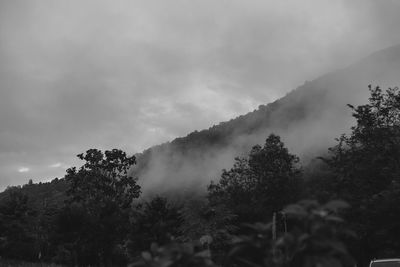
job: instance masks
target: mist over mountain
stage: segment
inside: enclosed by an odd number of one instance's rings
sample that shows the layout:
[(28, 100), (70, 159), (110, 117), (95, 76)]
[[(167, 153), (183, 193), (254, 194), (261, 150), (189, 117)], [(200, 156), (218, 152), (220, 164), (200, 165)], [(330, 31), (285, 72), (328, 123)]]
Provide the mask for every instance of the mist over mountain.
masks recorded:
[(353, 123), (351, 112), (345, 104), (352, 104), (357, 105), (365, 102), (369, 96), (368, 85), (378, 85), (384, 89), (400, 85), (400, 44), (377, 52), (349, 66), (305, 83), (281, 98), (272, 103), (265, 105), (261, 105), (255, 110), (249, 113), (200, 131), (195, 131), (184, 137), (174, 139), (173, 141), (152, 147), (137, 155), (138, 163), (133, 170), (138, 179), (144, 193), (166, 193), (175, 191), (192, 193), (196, 192), (200, 193), (205, 191), (206, 186), (210, 180), (218, 178), (223, 168), (230, 168), (236, 156), (245, 155), (253, 145), (263, 143), (266, 137), (272, 133), (278, 134), (287, 145), (290, 151), (300, 156), (301, 162), (304, 167), (315, 157), (326, 153), (327, 148), (335, 144), (335, 138), (347, 131)]
[(0, 266), (29, 266), (33, 267), (76, 266), (196, 267), (371, 266), (382, 263), (397, 264), (400, 248), (400, 107), (400, 0), (328, 0), (244, 1), (120, 0), (54, 1), (0, 0)]

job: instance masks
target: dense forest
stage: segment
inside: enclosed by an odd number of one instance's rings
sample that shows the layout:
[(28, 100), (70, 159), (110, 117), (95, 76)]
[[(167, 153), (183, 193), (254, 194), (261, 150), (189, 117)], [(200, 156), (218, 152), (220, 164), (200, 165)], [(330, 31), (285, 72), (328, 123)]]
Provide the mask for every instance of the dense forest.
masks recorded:
[(270, 103), (260, 105), (253, 111), (214, 125), (206, 129), (195, 131), (166, 143), (151, 147), (141, 153), (135, 154), (138, 163), (132, 169), (132, 175), (139, 177), (139, 183), (145, 196), (160, 194), (177, 196), (177, 192), (183, 192), (187, 194), (198, 194), (198, 188), (205, 188), (210, 182), (221, 174), (221, 169), (229, 169), (234, 163), (234, 158), (246, 156), (255, 144), (262, 144), (270, 133), (279, 135), (288, 149), (299, 157), (304, 168), (317, 157), (325, 154), (328, 148), (335, 145), (334, 139), (344, 133), (349, 133), (350, 128), (354, 123), (350, 109), (345, 108), (346, 104), (361, 105), (367, 102), (369, 95), (366, 84), (382, 85), (384, 89), (398, 84), (398, 71), (400, 67), (400, 44), (377, 52), (351, 65), (324, 75), (305, 83), (278, 99)]
[(238, 155), (230, 169), (226, 169), (208, 185), (204, 194), (175, 198), (169, 194), (142, 198), (143, 192), (131, 170), (137, 159), (118, 149), (103, 152), (94, 148), (78, 155), (83, 162), (83, 166), (69, 168), (64, 178), (37, 184), (30, 180), (26, 185), (10, 187), (0, 194), (0, 254), (2, 258), (44, 263), (48, 262), (72, 266), (306, 266), (366, 266), (371, 258), (398, 256), (400, 246), (400, 205), (400, 93), (398, 88), (381, 89), (370, 87), (369, 102), (358, 106), (348, 105), (356, 121), (349, 131), (336, 139), (336, 144), (306, 166), (301, 166), (298, 156), (291, 153), (278, 135), (269, 134), (262, 145), (255, 144), (246, 156)]

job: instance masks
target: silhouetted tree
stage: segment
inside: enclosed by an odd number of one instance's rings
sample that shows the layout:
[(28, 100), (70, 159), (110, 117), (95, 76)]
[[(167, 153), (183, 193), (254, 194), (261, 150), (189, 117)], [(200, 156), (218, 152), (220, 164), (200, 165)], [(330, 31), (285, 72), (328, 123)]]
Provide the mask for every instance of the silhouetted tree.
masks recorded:
[(239, 222), (252, 222), (269, 219), (272, 215), (272, 213), (280, 210), (286, 205), (297, 200), (300, 188), (300, 178), (301, 170), (298, 164), (298, 157), (289, 153), (288, 150), (278, 136), (272, 134), (267, 138), (263, 147), (257, 145), (253, 147), (247, 158), (236, 158), (234, 166), (228, 171), (224, 169), (220, 179), (217, 183), (212, 182), (208, 188), (208, 196), (212, 205), (219, 203), (223, 203), (229, 207), (238, 217)]
[(37, 249), (35, 239), (33, 232), (34, 228), (33, 219), (33, 211), (28, 206), (28, 197), (22, 193), (20, 188), (17, 187), (13, 188), (8, 188), (5, 193), (6, 195), (0, 205), (0, 255), (4, 257), (27, 260), (37, 260), (39, 250)]
[(129, 248), (132, 254), (136, 254), (149, 248), (152, 243), (156, 243), (159, 245), (165, 244), (176, 238), (179, 234), (179, 228), (182, 221), (178, 207), (168, 203), (167, 199), (162, 197), (156, 196), (148, 202), (143, 203), (139, 205), (132, 211), (131, 218), (131, 227), (129, 237)]
[(387, 188), (391, 183), (400, 181), (400, 93), (398, 88), (390, 88), (384, 93), (379, 87), (373, 88), (369, 86), (371, 94), (368, 104), (357, 106), (348, 105), (353, 111), (353, 116), (357, 121), (356, 125), (352, 127), (350, 135), (342, 135), (338, 140), (338, 144), (334, 147), (330, 149), (331, 153), (331, 157), (326, 161), (338, 176), (340, 182), (338, 190), (341, 192), (343, 197), (357, 205), (364, 199), (368, 199), (373, 195)]
[(121, 244), (126, 237), (129, 225), (128, 218), (133, 199), (139, 197), (140, 191), (140, 187), (136, 183), (136, 179), (128, 175), (128, 170), (135, 162), (135, 156), (127, 157), (126, 153), (120, 150), (115, 149), (108, 151), (102, 152), (96, 149), (90, 149), (86, 153), (77, 155), (80, 159), (85, 161), (84, 165), (77, 170), (75, 167), (67, 170), (66, 178), (69, 182), (71, 186), (67, 193), (69, 197), (69, 206), (65, 209), (66, 214), (72, 214), (76, 213), (81, 215), (75, 216), (76, 220), (73, 224), (77, 228), (70, 229), (74, 234), (73, 246), (76, 257), (79, 261), (85, 264), (102, 264), (107, 265), (116, 264), (113, 254), (119, 254)]
[(395, 233), (400, 233), (400, 225), (392, 222), (400, 220), (398, 208), (400, 199), (399, 185), (400, 181), (400, 93), (398, 88), (390, 88), (384, 92), (378, 87), (373, 88), (369, 86), (371, 95), (367, 104), (356, 107), (348, 105), (353, 111), (353, 115), (356, 120), (356, 125), (351, 128), (351, 133), (340, 137), (336, 146), (330, 149), (330, 157), (324, 159), (335, 175), (335, 190), (339, 196), (349, 202), (353, 206), (346, 217), (358, 234), (359, 242), (356, 247), (361, 248), (357, 251), (359, 259), (367, 257), (397, 256), (395, 252), (400, 248), (400, 242)]

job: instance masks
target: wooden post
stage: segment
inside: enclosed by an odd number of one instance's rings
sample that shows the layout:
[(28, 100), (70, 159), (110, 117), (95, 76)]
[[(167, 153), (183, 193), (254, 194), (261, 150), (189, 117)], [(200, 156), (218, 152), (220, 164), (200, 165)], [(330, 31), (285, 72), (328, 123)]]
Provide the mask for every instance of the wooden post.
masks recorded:
[(272, 222), (272, 238), (273, 242), (272, 247), (272, 256), (275, 261), (276, 255), (275, 247), (276, 235), (276, 212), (273, 213)]
[(273, 213), (272, 224), (272, 238), (274, 242), (276, 239), (276, 212)]
[(287, 224), (286, 215), (283, 211), (282, 213), (284, 222), (284, 229), (285, 235), (287, 232)]

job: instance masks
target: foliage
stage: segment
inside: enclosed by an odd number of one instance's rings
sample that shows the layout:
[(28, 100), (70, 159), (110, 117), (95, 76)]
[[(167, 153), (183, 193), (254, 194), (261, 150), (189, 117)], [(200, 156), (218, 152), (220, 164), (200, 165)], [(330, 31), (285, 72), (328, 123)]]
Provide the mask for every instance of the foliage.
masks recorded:
[(36, 260), (38, 255), (38, 250), (36, 246), (32, 225), (33, 212), (28, 208), (28, 197), (17, 188), (13, 188), (6, 191), (7, 195), (3, 200), (0, 206), (0, 255), (11, 258), (19, 259)]
[(298, 165), (299, 160), (297, 156), (290, 154), (278, 136), (272, 134), (267, 138), (263, 147), (257, 145), (253, 147), (249, 154), (248, 158), (237, 158), (233, 167), (229, 171), (224, 170), (218, 183), (211, 183), (208, 188), (209, 198), (211, 203), (224, 203), (238, 216), (239, 222), (253, 222), (270, 218), (273, 212), (281, 210), (284, 206), (296, 200), (299, 193), (300, 177), (301, 171)]
[(59, 220), (60, 224), (59, 230), (66, 235), (68, 246), (63, 246), (61, 250), (67, 250), (70, 254), (74, 255), (75, 261), (85, 264), (105, 264), (109, 265), (113, 262), (114, 255), (125, 238), (129, 227), (128, 220), (129, 211), (131, 207), (133, 199), (139, 197), (140, 192), (140, 188), (136, 183), (136, 179), (128, 175), (128, 170), (135, 162), (135, 156), (127, 157), (125, 152), (115, 149), (103, 153), (99, 150), (95, 149), (90, 149), (84, 154), (79, 154), (78, 157), (86, 163), (77, 171), (75, 167), (67, 170), (66, 180), (72, 185), (67, 192), (69, 197), (68, 204), (60, 215), (65, 217), (75, 219), (67, 226), (63, 220)]
[[(322, 206), (317, 201), (302, 201), (285, 208), (282, 212), (286, 215), (288, 226), (288, 231), (283, 233), (274, 241), (272, 230), (272, 223), (259, 223), (247, 225), (250, 230), (247, 234), (233, 237), (232, 247), (227, 260), (222, 266), (250, 266), (309, 267), (326, 266), (331, 267), (354, 266), (354, 262), (347, 250), (343, 241), (353, 233), (345, 227), (342, 219), (337, 213), (342, 209), (347, 207), (347, 203), (340, 201), (332, 201)], [(150, 251), (142, 253), (142, 259), (131, 266), (218, 266), (212, 261), (210, 251), (205, 249), (199, 242), (183, 243), (171, 243), (162, 247), (153, 244)]]
[(398, 88), (390, 88), (384, 92), (378, 87), (373, 88), (369, 86), (371, 95), (367, 104), (356, 107), (349, 105), (353, 112), (353, 116), (356, 120), (356, 125), (351, 128), (351, 133), (340, 137), (336, 146), (330, 149), (330, 157), (324, 159), (336, 177), (334, 190), (341, 197), (350, 202), (352, 207), (346, 216), (352, 227), (357, 232), (359, 240), (355, 245), (357, 249), (353, 252), (360, 260), (365, 262), (365, 257), (377, 257), (384, 256), (388, 257), (399, 256), (395, 253), (400, 247), (400, 242), (394, 233), (400, 232), (399, 225), (393, 222), (400, 219), (398, 215), (399, 193), (398, 185), (400, 181), (400, 93)]
[(325, 160), (338, 176), (339, 182), (338, 187), (343, 197), (355, 204), (359, 204), (363, 199), (367, 199), (371, 196), (387, 188), (394, 181), (400, 182), (400, 93), (398, 88), (390, 88), (384, 93), (379, 87), (373, 88), (369, 86), (371, 94), (368, 104), (363, 105), (356, 107), (349, 105), (353, 112), (353, 116), (357, 122), (356, 126), (352, 126), (350, 135), (342, 135), (338, 140), (338, 144), (330, 150), (332, 156)]
[(233, 232), (236, 228), (232, 223), (235, 221), (236, 216), (231, 213), (227, 208), (222, 205), (217, 205), (211, 206), (207, 201), (200, 199), (195, 199), (197, 200), (192, 200), (186, 203), (182, 210), (182, 216), (183, 222), (180, 228), (182, 234), (186, 239), (183, 241), (197, 240), (203, 236), (208, 235), (214, 238), (223, 231)]
[(85, 164), (77, 171), (75, 167), (68, 169), (66, 178), (71, 184), (71, 189), (67, 192), (72, 201), (81, 203), (90, 207), (93, 203), (95, 207), (99, 206), (94, 203), (111, 201), (116, 204), (119, 208), (124, 209), (129, 208), (133, 199), (139, 197), (140, 191), (140, 186), (136, 184), (136, 179), (128, 175), (129, 168), (136, 163), (135, 156), (127, 157), (125, 152), (117, 149), (107, 151), (103, 154), (100, 150), (94, 149), (90, 149), (84, 154), (79, 154), (78, 158), (85, 161)]
[(182, 222), (181, 215), (178, 207), (170, 204), (167, 199), (159, 196), (157, 196), (147, 202), (140, 204), (132, 210), (131, 216), (129, 240), (128, 246), (132, 254), (148, 249), (150, 245), (154, 242), (161, 245), (165, 244), (176, 238), (179, 234), (179, 228)]
[(348, 252), (344, 243), (346, 237), (352, 233), (344, 227), (342, 218), (338, 214), (339, 210), (347, 207), (347, 204), (341, 201), (332, 201), (322, 205), (315, 201), (301, 201), (285, 208), (282, 212), (287, 220), (287, 232), (283, 232), (278, 238), (274, 240), (274, 226), (272, 222), (267, 224), (261, 223), (254, 224), (249, 226), (251, 230), (250, 234), (236, 238), (234, 247), (231, 252), (231, 258), (240, 266), (301, 266), (305, 267), (322, 266), (353, 266), (354, 264)]
[(48, 263), (38, 262), (39, 263), (28, 262), (16, 260), (4, 259), (0, 259), (0, 266), (15, 267), (63, 267), (60, 265), (52, 263)]
[(392, 186), (373, 196), (368, 203), (368, 210), (366, 222), (365, 221), (363, 226), (364, 233), (363, 240), (366, 240), (370, 250), (375, 258), (382, 257), (391, 257), (396, 256), (400, 248), (400, 243), (398, 239), (400, 232), (399, 219), (400, 221), (400, 185), (395, 182)]
[(238, 230), (238, 227), (234, 224), (237, 216), (232, 213), (223, 203), (210, 205), (210, 203), (203, 199), (194, 199), (186, 203), (182, 210), (182, 217), (183, 221), (180, 228), (181, 234), (179, 238), (180, 241), (188, 242), (198, 242), (210, 248), (212, 259), (217, 263), (222, 262), (228, 249), (229, 241), (230, 243), (230, 235), (234, 233)]
[(205, 249), (199, 242), (182, 243), (178, 243), (174, 242), (162, 247), (159, 247), (155, 244), (152, 245), (150, 251), (142, 252), (142, 258), (130, 266), (134, 267), (185, 267), (189, 266), (194, 267), (204, 267), (208, 266), (212, 267), (216, 267), (211, 258), (209, 250)]

